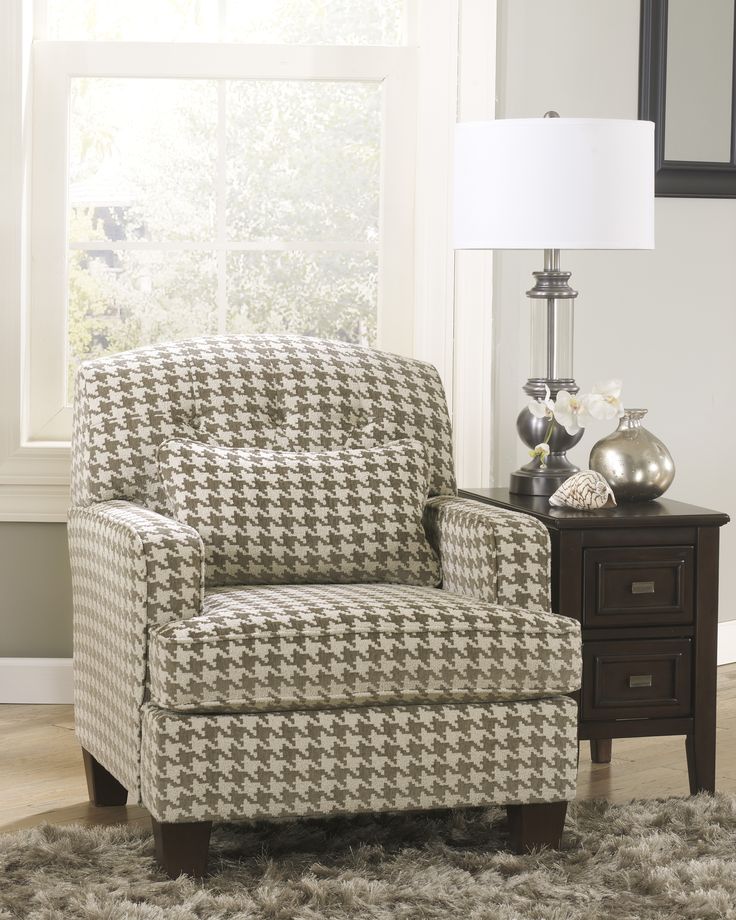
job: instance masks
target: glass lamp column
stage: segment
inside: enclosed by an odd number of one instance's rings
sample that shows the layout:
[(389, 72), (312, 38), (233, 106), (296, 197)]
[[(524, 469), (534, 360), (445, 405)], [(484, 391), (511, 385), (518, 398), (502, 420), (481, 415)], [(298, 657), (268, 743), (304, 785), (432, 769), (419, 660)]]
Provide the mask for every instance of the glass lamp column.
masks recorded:
[[(530, 376), (523, 389), (530, 398), (543, 399), (548, 386), (552, 400), (563, 389), (574, 395), (579, 390), (573, 376), (574, 301), (578, 293), (569, 286), (570, 272), (560, 270), (560, 250), (549, 249), (544, 251), (544, 270), (534, 272), (535, 284), (527, 293), (531, 303), (531, 349)], [(567, 478), (579, 469), (566, 458), (566, 452), (582, 438), (583, 430), (570, 436), (560, 424), (555, 424), (549, 443), (550, 451), (544, 462), (537, 456), (510, 476), (510, 489), (511, 493), (545, 496), (551, 495)], [(517, 430), (522, 441), (531, 449), (544, 441), (550, 421), (534, 417), (525, 405), (517, 418)]]

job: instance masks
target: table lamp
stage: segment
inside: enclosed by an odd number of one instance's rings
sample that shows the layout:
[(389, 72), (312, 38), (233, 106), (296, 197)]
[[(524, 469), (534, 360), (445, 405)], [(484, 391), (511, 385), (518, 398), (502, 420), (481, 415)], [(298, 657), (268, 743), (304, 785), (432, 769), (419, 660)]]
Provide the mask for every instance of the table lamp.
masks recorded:
[[(544, 398), (547, 386), (553, 399), (561, 389), (573, 394), (578, 391), (573, 372), (573, 308), (577, 292), (569, 286), (570, 272), (560, 270), (560, 249), (652, 249), (654, 245), (654, 123), (645, 121), (559, 117), (556, 112), (548, 112), (545, 117), (458, 123), (456, 127), (454, 206), (454, 244), (456, 249), (544, 249), (544, 270), (534, 272), (535, 283), (527, 293), (531, 303), (531, 366), (524, 392), (531, 398)], [(555, 425), (546, 462), (537, 457), (511, 475), (510, 490), (516, 494), (549, 495), (577, 469), (565, 455), (583, 436), (582, 430), (570, 436), (561, 425)], [(525, 406), (517, 418), (517, 431), (530, 450), (544, 440), (548, 420), (534, 417)]]

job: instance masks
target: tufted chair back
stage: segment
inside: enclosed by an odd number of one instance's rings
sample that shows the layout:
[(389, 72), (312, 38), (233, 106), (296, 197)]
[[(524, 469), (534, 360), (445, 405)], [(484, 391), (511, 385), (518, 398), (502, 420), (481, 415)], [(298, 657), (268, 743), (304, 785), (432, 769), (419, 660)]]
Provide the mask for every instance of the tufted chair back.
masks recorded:
[(401, 437), (413, 437), (425, 445), (431, 469), (430, 494), (455, 494), (450, 425), (443, 388), (436, 370), (429, 364), (363, 347), (306, 337), (258, 335), (205, 337), (136, 350), (84, 363), (77, 375), (72, 446), (72, 506), (81, 506), (114, 499), (128, 499), (165, 514), (168, 510), (157, 484), (156, 447), (166, 437), (188, 436), (230, 447), (246, 446), (284, 450), (327, 450), (350, 446), (368, 446)]

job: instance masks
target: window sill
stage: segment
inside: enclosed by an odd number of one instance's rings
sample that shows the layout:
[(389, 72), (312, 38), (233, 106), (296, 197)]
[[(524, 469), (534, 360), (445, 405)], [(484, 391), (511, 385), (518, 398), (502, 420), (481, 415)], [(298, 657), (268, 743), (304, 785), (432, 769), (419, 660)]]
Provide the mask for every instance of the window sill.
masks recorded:
[(70, 450), (68, 442), (25, 442), (12, 449), (12, 441), (9, 449), (0, 450), (0, 522), (20, 521), (31, 522), (66, 522), (70, 500)]
[(0, 522), (66, 522), (70, 499), (68, 485), (12, 484), (0, 484)]

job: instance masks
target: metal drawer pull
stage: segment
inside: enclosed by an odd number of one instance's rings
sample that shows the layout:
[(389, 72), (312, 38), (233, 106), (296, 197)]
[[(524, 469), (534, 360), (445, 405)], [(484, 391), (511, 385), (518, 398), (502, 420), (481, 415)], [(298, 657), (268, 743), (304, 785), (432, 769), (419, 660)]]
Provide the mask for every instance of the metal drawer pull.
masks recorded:
[(633, 581), (631, 587), (631, 594), (655, 594), (655, 581)]
[(642, 675), (633, 675), (629, 677), (629, 688), (643, 688), (652, 686), (653, 678), (651, 674), (644, 674)]

